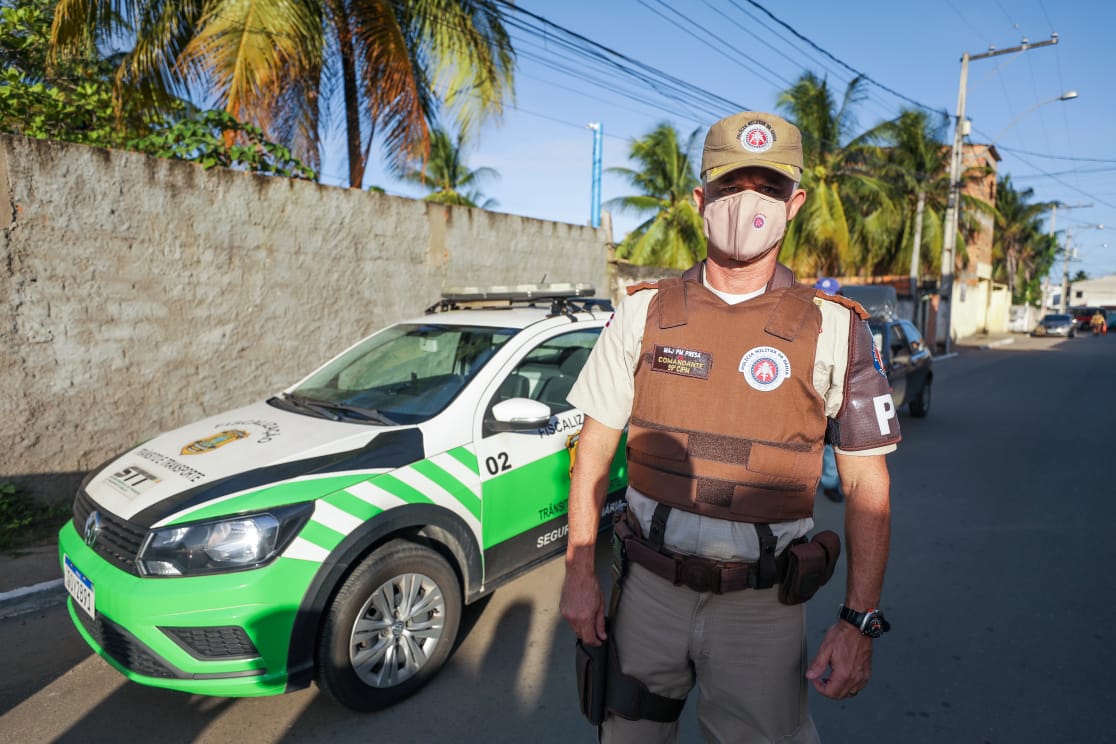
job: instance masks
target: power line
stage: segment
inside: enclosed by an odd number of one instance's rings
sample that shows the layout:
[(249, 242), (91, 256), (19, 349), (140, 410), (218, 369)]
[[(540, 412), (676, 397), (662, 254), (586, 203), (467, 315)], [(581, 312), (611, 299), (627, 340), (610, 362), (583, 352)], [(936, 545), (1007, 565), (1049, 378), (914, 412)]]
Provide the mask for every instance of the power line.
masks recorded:
[[(815, 56), (816, 45), (810, 46), (809, 40), (804, 44), (791, 37), (778, 27), (774, 27), (759, 16), (741, 5), (735, 0), (730, 0), (730, 4), (740, 13), (781, 41), (802, 58), (808, 59), (811, 63), (823, 71), (827, 77), (831, 74), (838, 80), (847, 84), (856, 78), (857, 74), (849, 75), (845, 67), (835, 67), (828, 58)], [(750, 30), (729, 18), (723, 11), (717, 10), (722, 16), (763, 43), (793, 64), (802, 65), (801, 59), (794, 58), (776, 49)], [(875, 106), (878, 113), (882, 112), (881, 117), (885, 121), (893, 118), (889, 107), (872, 96), (869, 89), (865, 94), (865, 100)], [(708, 0), (703, 0), (707, 6), (713, 7)], [(785, 27), (790, 27), (781, 21)]]
[(791, 26), (777, 17), (755, 0), (745, 0), (750, 4), (757, 8), (795, 36), (851, 72), (892, 95), (917, 107), (929, 111), (936, 110), (902, 94), (886, 86), (847, 64), (800, 33)]
[(1116, 171), (1116, 166), (1095, 168), (1083, 169), (1074, 169), (1049, 173), (1033, 174), (1026, 174), (1013, 176), (1014, 180), (1027, 179), (1042, 178), (1066, 175), (1075, 175), (1099, 173), (1104, 173)]
[(509, 12), (509, 24), (525, 32), (562, 45), (608, 67), (624, 76), (640, 81), (661, 95), (692, 105), (694, 94), (705, 100), (706, 105), (712, 104), (724, 109), (741, 109), (740, 104), (612, 49), (505, 0), (495, 0)]
[(1038, 153), (1030, 151), (996, 145), (996, 148), (1001, 151), (1016, 154), (1028, 155), (1034, 157), (1072, 161), (1116, 164), (1116, 159), (1106, 159), (1079, 157)]
[[(754, 74), (756, 72), (747, 68), (741, 63), (738, 57), (728, 54), (725, 48), (736, 48), (737, 54), (774, 77), (784, 84), (789, 86), (793, 83), (759, 61), (743, 52), (737, 47), (700, 24), (689, 16), (668, 5), (662, 0), (653, 0), (671, 12), (679, 19), (696, 27), (706, 34), (706, 39), (687, 29), (679, 26), (679, 30), (703, 43), (708, 43), (708, 37), (720, 42), (721, 46), (712, 47), (713, 50), (734, 63)], [(643, 0), (636, 0), (639, 4), (668, 22), (677, 25), (676, 21), (672, 21), (661, 13), (650, 6)]]
[(945, 2), (957, 15), (966, 26), (977, 36), (986, 44), (990, 44), (984, 36), (984, 32), (974, 26), (950, 0), (945, 0)]

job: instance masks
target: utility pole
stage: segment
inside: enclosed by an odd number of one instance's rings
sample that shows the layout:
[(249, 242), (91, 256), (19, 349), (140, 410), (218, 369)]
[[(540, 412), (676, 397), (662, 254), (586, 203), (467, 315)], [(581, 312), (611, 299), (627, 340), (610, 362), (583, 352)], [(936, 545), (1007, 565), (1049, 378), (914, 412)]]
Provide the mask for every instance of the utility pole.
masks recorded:
[[(1068, 312), (1069, 306), (1069, 261), (1074, 257), (1071, 253), (1073, 228), (1072, 226), (1067, 229), (1067, 235), (1065, 248), (1063, 252), (1063, 273), (1061, 293), (1060, 312), (1064, 313)], [(1081, 226), (1081, 229), (1105, 229), (1103, 224)]]
[(1069, 283), (1069, 264), (1071, 257), (1072, 233), (1074, 228), (1070, 227), (1067, 230), (1065, 247), (1063, 253), (1063, 274), (1061, 288), (1061, 300), (1059, 310), (1063, 314), (1067, 312), (1069, 305), (1068, 301)]
[(1058, 44), (1058, 33), (1052, 33), (1050, 40), (1032, 44), (1024, 39), (1020, 46), (1001, 50), (993, 49), (986, 53), (975, 55), (964, 53), (961, 59), (961, 68), (954, 139), (951, 153), (949, 179), (950, 189), (944, 221), (944, 231), (941, 261), (940, 295), (942, 300), (941, 316), (945, 331), (945, 352), (950, 353), (952, 344), (951, 311), (953, 297), (954, 261), (960, 209), (961, 171), (963, 156), (963, 141), (969, 130), (969, 125), (965, 118), (966, 91), (969, 61), (973, 61)]
[[(1051, 219), (1049, 235), (1054, 238), (1056, 243), (1056, 231), (1055, 227), (1057, 211), (1059, 206), (1063, 209), (1071, 209), (1090, 208), (1094, 206), (1092, 203), (1087, 204), (1069, 205), (1061, 204), (1054, 202), (1051, 206)], [(1046, 279), (1042, 297), (1042, 310), (1045, 314), (1047, 307), (1046, 305), (1049, 285), (1050, 272), (1048, 271), (1046, 275)], [(1060, 311), (1064, 313), (1067, 305), (1065, 301), (1065, 294), (1067, 291), (1067, 283), (1068, 279), (1064, 279), (1062, 285), (1061, 294)]]
[(920, 323), (920, 317), (923, 315), (919, 290), (921, 238), (926, 195), (922, 181), (920, 181), (916, 208), (915, 223), (909, 277), (910, 289), (913, 306), (912, 321), (924, 335), (926, 330), (924, 324)]
[(586, 126), (594, 132), (592, 178), (591, 209), (591, 224), (593, 228), (599, 228), (600, 224), (602, 149), (602, 127), (600, 122), (593, 122)]

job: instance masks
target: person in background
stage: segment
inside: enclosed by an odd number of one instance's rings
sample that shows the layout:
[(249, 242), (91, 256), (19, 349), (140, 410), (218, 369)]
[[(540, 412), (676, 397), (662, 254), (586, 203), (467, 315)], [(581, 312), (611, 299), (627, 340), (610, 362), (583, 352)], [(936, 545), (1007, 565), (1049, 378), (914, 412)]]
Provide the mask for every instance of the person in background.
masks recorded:
[(1090, 322), (1094, 336), (1101, 335), (1107, 332), (1107, 323), (1105, 315), (1099, 308), (1092, 317)]
[[(839, 503), (844, 500), (844, 494), (842, 490), (839, 474), (837, 469), (835, 453), (832, 444), (826, 443), (823, 455), (823, 464), (821, 478), (821, 486), (824, 494), (829, 500)], [(830, 295), (836, 295), (840, 289), (840, 284), (836, 279), (829, 277), (822, 277), (815, 283), (815, 287)]]

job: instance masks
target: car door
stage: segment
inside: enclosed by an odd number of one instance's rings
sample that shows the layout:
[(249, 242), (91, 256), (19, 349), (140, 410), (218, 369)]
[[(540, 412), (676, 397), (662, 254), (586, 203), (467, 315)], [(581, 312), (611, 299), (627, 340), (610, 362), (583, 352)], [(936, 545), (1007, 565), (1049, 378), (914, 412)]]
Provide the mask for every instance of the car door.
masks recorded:
[[(486, 584), (552, 556), (564, 549), (567, 531), (566, 517), (569, 482), (570, 450), (580, 431), (584, 415), (564, 400), (602, 329), (598, 326), (547, 334), (534, 340), (508, 364), (490, 385), (478, 410), (477, 458), (482, 482), (482, 527)], [(494, 431), (491, 411), (494, 404), (513, 398), (526, 398), (546, 404), (550, 409), (550, 419), (534, 429), (515, 431)], [(615, 476), (620, 488), (624, 481)]]

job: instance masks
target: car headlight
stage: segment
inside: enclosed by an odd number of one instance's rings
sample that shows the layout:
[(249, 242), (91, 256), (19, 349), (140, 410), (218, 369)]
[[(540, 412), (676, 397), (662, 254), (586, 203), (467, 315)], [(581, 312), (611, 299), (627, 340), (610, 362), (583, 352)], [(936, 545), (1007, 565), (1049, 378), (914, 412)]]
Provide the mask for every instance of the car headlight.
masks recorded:
[(142, 574), (148, 576), (186, 576), (247, 569), (259, 567), (271, 561), (285, 548), (313, 513), (313, 502), (257, 513), (152, 530), (148, 535), (138, 555), (138, 565)]

